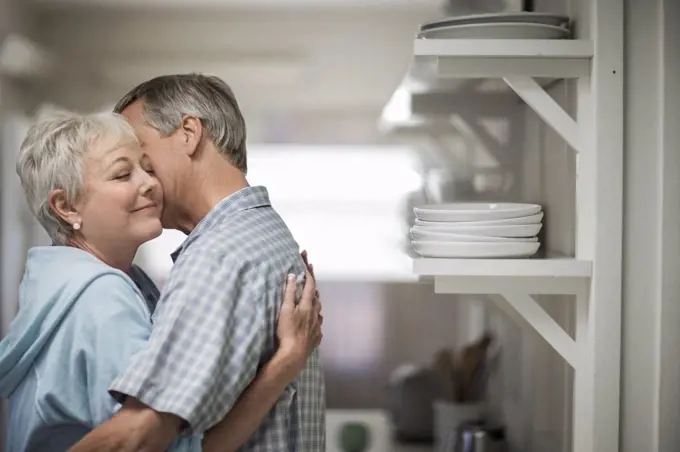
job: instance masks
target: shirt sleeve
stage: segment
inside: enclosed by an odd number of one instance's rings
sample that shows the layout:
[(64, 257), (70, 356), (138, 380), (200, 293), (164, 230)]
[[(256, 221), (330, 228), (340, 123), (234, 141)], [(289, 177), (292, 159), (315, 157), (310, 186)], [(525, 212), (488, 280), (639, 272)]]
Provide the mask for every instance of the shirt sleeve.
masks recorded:
[(111, 393), (120, 400), (125, 396), (131, 396), (159, 411), (172, 413), (184, 419), (194, 432), (203, 432), (224, 418), (242, 392), (255, 376), (265, 342), (266, 319), (263, 304), (257, 299), (265, 296), (256, 289), (255, 272), (245, 264), (238, 264), (210, 249), (191, 246), (180, 258), (174, 266), (154, 316), (154, 327), (148, 343), (110, 388)]

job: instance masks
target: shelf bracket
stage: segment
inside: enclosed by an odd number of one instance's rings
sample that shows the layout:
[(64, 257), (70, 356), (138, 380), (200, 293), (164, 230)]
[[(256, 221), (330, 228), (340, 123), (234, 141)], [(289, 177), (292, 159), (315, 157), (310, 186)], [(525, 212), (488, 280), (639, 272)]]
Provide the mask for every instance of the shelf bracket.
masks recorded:
[(550, 126), (577, 152), (583, 152), (579, 137), (578, 124), (533, 78), (526, 76), (511, 76), (503, 78), (505, 82)]
[(577, 369), (579, 357), (578, 348), (576, 342), (564, 330), (536, 301), (532, 296), (521, 292), (512, 292), (508, 291), (498, 295), (492, 295), (491, 298), (504, 312), (521, 325), (527, 323), (536, 330), (543, 339), (559, 353), (572, 368)]

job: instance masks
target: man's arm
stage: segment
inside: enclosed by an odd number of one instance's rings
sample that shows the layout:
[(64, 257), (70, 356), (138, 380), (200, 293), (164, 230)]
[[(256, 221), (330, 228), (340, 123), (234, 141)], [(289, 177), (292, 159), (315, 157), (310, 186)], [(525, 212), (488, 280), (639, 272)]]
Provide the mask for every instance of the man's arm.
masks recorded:
[[(304, 366), (307, 356), (307, 344), (297, 344), (295, 349), (280, 349), (265, 366), (224, 419), (206, 433), (203, 442), (203, 452), (234, 452), (251, 436), (274, 405), (286, 387), (291, 382)], [(119, 412), (109, 421), (97, 428), (68, 451), (71, 452), (160, 452), (166, 450), (179, 432), (183, 421), (177, 416), (158, 412), (130, 397)]]
[(68, 452), (158, 452), (165, 451), (170, 445), (178, 433), (183, 421), (178, 417), (170, 414), (158, 412), (132, 398), (128, 398), (117, 414), (108, 421), (95, 429), (82, 440), (72, 447)]

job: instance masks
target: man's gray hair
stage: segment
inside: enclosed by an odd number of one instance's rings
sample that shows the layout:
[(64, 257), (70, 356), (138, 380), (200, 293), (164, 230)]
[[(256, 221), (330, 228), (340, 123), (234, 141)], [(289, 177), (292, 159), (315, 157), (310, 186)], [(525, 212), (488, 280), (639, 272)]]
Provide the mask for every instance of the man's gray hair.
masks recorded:
[(208, 136), (222, 155), (243, 172), (247, 172), (246, 141), (246, 125), (237, 101), (230, 87), (218, 77), (198, 74), (181, 74), (161, 76), (145, 82), (134, 88), (120, 100), (113, 110), (118, 114), (138, 100), (143, 101), (143, 113), (146, 123), (155, 129), (163, 136), (168, 136), (179, 128), (185, 114), (199, 118)]
[(138, 142), (134, 130), (122, 116), (114, 113), (105, 113), (86, 115), (64, 112), (40, 121), (30, 129), (20, 148), (16, 165), (16, 170), (24, 190), (29, 208), (54, 242), (58, 244), (65, 244), (73, 233), (72, 226), (60, 218), (49, 205), (49, 194), (56, 189), (64, 190), (67, 202), (72, 204), (77, 201), (82, 194), (84, 165), (83, 158), (91, 149), (103, 140), (113, 140), (117, 146)]

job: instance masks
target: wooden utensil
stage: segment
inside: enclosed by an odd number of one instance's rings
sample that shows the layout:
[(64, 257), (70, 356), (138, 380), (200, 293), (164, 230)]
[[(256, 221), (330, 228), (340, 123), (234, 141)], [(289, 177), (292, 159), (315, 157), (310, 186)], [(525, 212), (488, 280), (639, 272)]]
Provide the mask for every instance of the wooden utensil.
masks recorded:
[(435, 374), (440, 384), (442, 393), (441, 397), (446, 400), (454, 400), (454, 395), (456, 391), (455, 385), (454, 356), (452, 351), (448, 349), (442, 349), (435, 354), (433, 368)]

